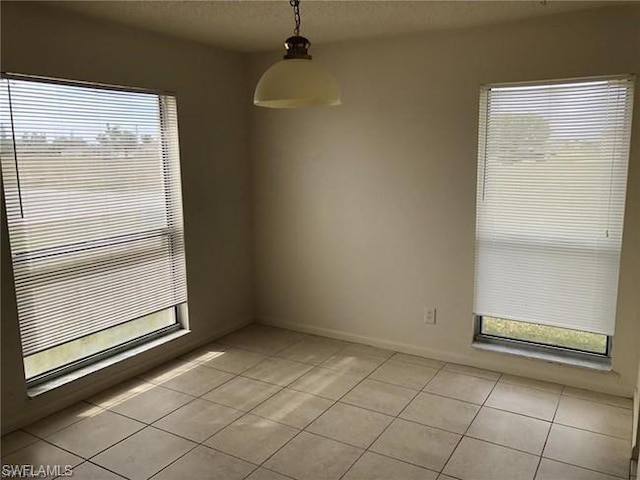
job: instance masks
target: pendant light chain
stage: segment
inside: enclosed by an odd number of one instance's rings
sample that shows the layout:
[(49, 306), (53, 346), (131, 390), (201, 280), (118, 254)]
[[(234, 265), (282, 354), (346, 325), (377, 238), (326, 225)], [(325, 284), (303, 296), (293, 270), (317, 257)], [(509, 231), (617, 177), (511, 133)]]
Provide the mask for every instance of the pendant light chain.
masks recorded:
[(294, 11), (294, 19), (295, 23), (294, 34), (295, 36), (299, 36), (301, 20), (300, 13), (300, 7), (299, 9), (300, 0), (290, 0), (290, 5), (293, 7)]

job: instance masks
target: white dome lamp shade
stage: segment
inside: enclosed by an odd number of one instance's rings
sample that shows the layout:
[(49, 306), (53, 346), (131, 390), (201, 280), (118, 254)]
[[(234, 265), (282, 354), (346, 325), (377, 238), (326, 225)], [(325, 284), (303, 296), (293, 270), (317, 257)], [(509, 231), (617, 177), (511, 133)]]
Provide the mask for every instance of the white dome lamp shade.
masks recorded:
[(262, 107), (275, 108), (294, 108), (314, 106), (329, 106), (340, 105), (340, 89), (330, 73), (314, 61), (308, 51), (310, 44), (309, 40), (299, 35), (300, 18), (299, 13), (299, 0), (291, 0), (290, 3), (294, 8), (296, 23), (294, 36), (289, 37), (285, 42), (286, 53), (284, 59), (271, 66), (261, 77), (256, 87), (254, 95), (254, 105)]

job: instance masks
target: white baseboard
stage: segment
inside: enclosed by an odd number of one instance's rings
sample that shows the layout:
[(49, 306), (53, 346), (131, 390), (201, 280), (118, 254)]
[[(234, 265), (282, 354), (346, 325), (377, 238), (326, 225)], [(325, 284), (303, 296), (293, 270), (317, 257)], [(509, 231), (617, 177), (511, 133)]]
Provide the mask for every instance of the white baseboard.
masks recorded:
[[(284, 321), (262, 316), (255, 319), (257, 323), (288, 329), (305, 333), (365, 344), (394, 351), (426, 357), (445, 362), (457, 363), (507, 374), (528, 377), (534, 379), (576, 387), (623, 397), (631, 397), (630, 389), (617, 383), (619, 375), (613, 372), (588, 371), (582, 367), (561, 366), (562, 368), (576, 368), (583, 372), (582, 376), (562, 374), (550, 375), (549, 372), (560, 366), (546, 361), (531, 359), (535, 362), (540, 361), (540, 366), (514, 366), (516, 362), (509, 361), (509, 355), (505, 361), (505, 354), (493, 353), (494, 361), (471, 358), (467, 355), (382, 339), (349, 332), (289, 321)], [(582, 378), (576, 382), (576, 378)]]
[(323, 336), (341, 340), (364, 344), (398, 352), (427, 357), (445, 362), (458, 363), (463, 363), (467, 358), (461, 355), (398, 342), (348, 332), (309, 325), (280, 321), (270, 318), (261, 317), (256, 319), (256, 323), (258, 323), (315, 335)]

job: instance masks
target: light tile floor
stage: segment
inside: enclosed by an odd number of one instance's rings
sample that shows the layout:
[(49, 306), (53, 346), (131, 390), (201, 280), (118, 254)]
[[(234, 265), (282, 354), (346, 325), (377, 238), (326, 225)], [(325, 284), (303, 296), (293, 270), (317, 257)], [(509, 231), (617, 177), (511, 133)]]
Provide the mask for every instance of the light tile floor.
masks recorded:
[(155, 479), (295, 480), (612, 480), (630, 477), (631, 400), (379, 349), (260, 325), (252, 325), (157, 368), (2, 438), (2, 464), (73, 465), (75, 480)]

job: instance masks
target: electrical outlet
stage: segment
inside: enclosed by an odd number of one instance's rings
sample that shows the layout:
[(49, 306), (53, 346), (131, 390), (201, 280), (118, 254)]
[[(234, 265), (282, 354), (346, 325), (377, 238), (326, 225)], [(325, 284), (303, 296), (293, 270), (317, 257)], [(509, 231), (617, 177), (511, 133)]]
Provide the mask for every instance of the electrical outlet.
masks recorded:
[(425, 307), (424, 310), (424, 323), (427, 324), (436, 324), (436, 308), (431, 308)]

